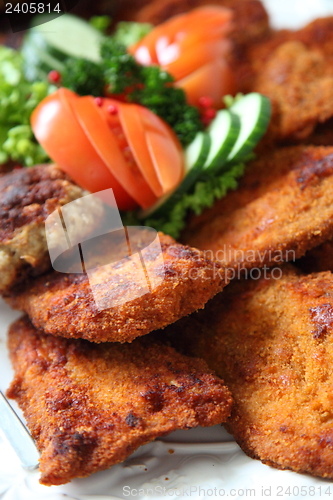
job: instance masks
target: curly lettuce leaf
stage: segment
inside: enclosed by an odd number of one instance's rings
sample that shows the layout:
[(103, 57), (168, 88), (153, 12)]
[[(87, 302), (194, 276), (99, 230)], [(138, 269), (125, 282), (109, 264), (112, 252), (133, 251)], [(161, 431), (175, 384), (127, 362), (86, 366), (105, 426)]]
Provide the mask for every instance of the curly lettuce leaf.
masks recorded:
[(116, 29), (113, 35), (113, 39), (117, 42), (123, 44), (126, 48), (138, 42), (152, 30), (154, 26), (149, 23), (142, 23), (121, 21), (117, 25)]
[(30, 124), (30, 117), (32, 112), (35, 108), (50, 92), (50, 85), (46, 82), (37, 82), (31, 83), (26, 80), (23, 73), (23, 60), (21, 54), (14, 50), (0, 45), (0, 157), (0, 163), (5, 163), (11, 160), (26, 166), (30, 166), (48, 160), (48, 156), (37, 142), (34, 137)]
[(202, 181), (197, 182), (192, 193), (186, 194), (181, 198), (165, 216), (157, 219), (153, 217), (140, 221), (133, 212), (123, 214), (123, 221), (124, 225), (138, 225), (143, 224), (147, 226), (152, 227), (177, 239), (180, 235), (181, 231), (185, 228), (187, 216), (191, 213), (199, 215), (207, 208), (210, 208), (219, 199), (225, 196), (229, 190), (235, 190), (238, 186), (238, 179), (244, 174), (245, 166), (244, 162), (231, 166), (229, 170), (217, 176), (213, 176)]

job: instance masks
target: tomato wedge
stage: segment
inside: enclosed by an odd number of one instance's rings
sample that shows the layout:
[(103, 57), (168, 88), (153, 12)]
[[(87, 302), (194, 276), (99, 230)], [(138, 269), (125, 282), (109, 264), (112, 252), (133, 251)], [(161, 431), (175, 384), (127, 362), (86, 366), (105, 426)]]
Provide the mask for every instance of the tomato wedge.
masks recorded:
[(209, 42), (194, 46), (182, 52), (182, 56), (170, 64), (162, 65), (165, 69), (173, 75), (177, 81), (183, 78), (207, 63), (214, 60), (223, 59), (228, 52), (230, 45), (227, 40), (220, 40), (216, 41), (209, 41)]
[(92, 192), (98, 192), (112, 187), (118, 207), (122, 210), (131, 210), (139, 206), (145, 210), (155, 204), (159, 198), (177, 187), (183, 176), (184, 170), (184, 156), (182, 148), (175, 134), (167, 124), (148, 109), (136, 104), (125, 103), (109, 98), (95, 98), (91, 96), (81, 97), (63, 87), (42, 101), (32, 115), (32, 126), (37, 138), (53, 160), (82, 187)]
[(222, 99), (224, 95), (235, 94), (236, 90), (236, 85), (234, 75), (227, 62), (222, 59), (219, 59), (202, 66), (194, 72), (182, 79), (178, 81), (175, 85), (184, 89), (186, 93), (188, 102), (192, 105), (197, 106), (201, 96), (208, 96), (212, 99), (214, 108), (222, 108)]
[(184, 156), (182, 148), (173, 130), (162, 120), (156, 115), (147, 109), (142, 107), (141, 110), (141, 118), (145, 129), (146, 139), (150, 153), (156, 169), (159, 174), (159, 178), (165, 193), (172, 191), (180, 182), (184, 175)]
[(119, 116), (120, 122), (135, 160), (143, 176), (156, 196), (159, 197), (163, 195), (165, 191), (162, 185), (158, 169), (153, 162), (146, 142), (144, 124), (142, 123), (140, 106), (134, 104), (128, 105), (124, 104), (119, 107)]
[[(233, 12), (229, 9), (218, 6), (204, 6), (193, 10), (188, 13), (178, 15), (156, 27), (138, 43), (128, 49), (134, 55), (138, 62), (144, 65), (157, 64), (170, 73), (174, 78), (177, 86), (185, 90), (190, 104), (198, 106), (200, 97), (207, 96), (212, 97), (215, 107), (221, 107), (221, 100), (225, 93), (236, 93), (234, 79), (230, 68), (225, 61), (231, 49), (231, 42), (227, 37), (232, 28)], [(213, 70), (213, 62), (216, 67), (216, 74)]]
[[(143, 208), (147, 208), (157, 201), (157, 197), (152, 191), (142, 175), (135, 161), (131, 161), (131, 158), (125, 156), (119, 145), (115, 136), (105, 120), (103, 112), (97, 104), (92, 96), (85, 96), (77, 99), (72, 102), (72, 107), (77, 118), (92, 145), (112, 174), (135, 201)], [(120, 110), (122, 103), (108, 98), (109, 105), (114, 105)]]
[(111, 173), (93, 147), (81, 127), (71, 108), (70, 102), (77, 98), (76, 94), (65, 88), (62, 88), (44, 99), (37, 107), (32, 114), (31, 119), (32, 128), (37, 139), (50, 156), (59, 166), (63, 170), (69, 174), (78, 185), (92, 192), (97, 192), (112, 187), (118, 206), (122, 210), (134, 209), (136, 204)]

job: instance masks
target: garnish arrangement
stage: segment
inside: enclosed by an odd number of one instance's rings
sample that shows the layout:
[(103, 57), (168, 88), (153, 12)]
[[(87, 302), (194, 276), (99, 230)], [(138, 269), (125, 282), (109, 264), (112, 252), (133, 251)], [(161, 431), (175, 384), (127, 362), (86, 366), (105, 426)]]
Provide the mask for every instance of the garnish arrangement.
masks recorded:
[[(199, 8), (171, 19), (155, 28), (147, 24), (121, 23), (113, 36), (107, 36), (94, 26), (105, 28), (105, 18), (89, 23), (68, 14), (52, 21), (54, 30), (44, 30), (43, 25), (32, 28), (25, 39), (20, 53), (1, 47), (3, 81), (0, 91), (5, 104), (1, 114), (1, 137), (0, 162), (13, 161), (25, 166), (51, 160), (69, 174), (78, 185), (92, 192), (112, 187), (125, 221), (145, 223), (174, 237), (179, 237), (189, 211), (199, 214), (230, 189), (235, 189), (253, 149), (267, 128), (270, 116), (270, 104), (268, 99), (257, 93), (232, 97), (236, 91), (232, 71), (227, 61), (230, 45), (228, 37), (232, 23), (232, 13), (228, 9), (210, 6)], [(59, 29), (64, 36), (59, 37)]]

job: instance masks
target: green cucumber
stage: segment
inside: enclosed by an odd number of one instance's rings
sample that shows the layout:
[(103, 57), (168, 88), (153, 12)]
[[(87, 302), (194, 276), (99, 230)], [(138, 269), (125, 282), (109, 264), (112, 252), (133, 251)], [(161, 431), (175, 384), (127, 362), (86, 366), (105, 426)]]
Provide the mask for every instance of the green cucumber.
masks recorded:
[(228, 156), (227, 161), (233, 163), (241, 160), (247, 156), (253, 149), (266, 131), (270, 120), (271, 112), (271, 104), (268, 98), (258, 93), (250, 93), (237, 100), (229, 109), (229, 111), (238, 116), (240, 121), (241, 127), (238, 137), (231, 151)]
[(143, 219), (151, 216), (156, 217), (162, 216), (170, 210), (174, 205), (192, 186), (196, 181), (198, 177), (201, 173), (205, 162), (210, 150), (211, 142), (209, 134), (202, 132), (198, 132), (192, 142), (187, 147), (184, 152), (185, 174), (183, 180), (177, 188), (171, 193), (169, 193), (163, 197), (153, 206), (146, 210), (140, 212), (139, 217)]
[(207, 130), (211, 140), (211, 147), (204, 166), (205, 173), (217, 173), (222, 169), (238, 137), (240, 130), (240, 121), (237, 115), (231, 113), (227, 110), (222, 110), (217, 112), (217, 114), (209, 126)]
[(52, 56), (47, 53), (42, 51), (36, 47), (32, 45), (34, 44), (23, 45), (22, 54), (24, 62), (24, 69), (26, 78), (31, 81), (35, 81), (41, 79), (46, 80), (51, 68), (60, 72), (61, 73), (64, 67), (63, 63), (56, 59)]
[[(103, 35), (87, 22), (71, 14), (65, 14), (56, 18), (38, 25), (31, 28), (24, 40), (22, 50), (23, 55), (28, 54), (26, 66), (26, 71), (28, 79), (32, 75), (40, 70), (47, 73), (52, 70), (62, 71), (63, 63), (68, 57), (84, 58), (94, 62), (100, 62), (100, 46), (103, 39)], [(41, 22), (43, 15), (38, 17), (38, 22)], [(46, 20), (48, 15), (44, 15)]]

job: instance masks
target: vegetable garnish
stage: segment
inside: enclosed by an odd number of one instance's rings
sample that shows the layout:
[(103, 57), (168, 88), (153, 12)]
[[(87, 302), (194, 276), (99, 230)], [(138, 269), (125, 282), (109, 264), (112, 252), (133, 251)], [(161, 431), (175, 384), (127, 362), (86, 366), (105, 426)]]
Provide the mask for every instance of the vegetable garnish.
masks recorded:
[(153, 29), (153, 25), (149, 23), (143, 23), (120, 21), (122, 22), (118, 22), (116, 29), (113, 35), (113, 39), (117, 42), (127, 47), (128, 47), (138, 42), (145, 36)]
[[(83, 35), (77, 38), (90, 40), (86, 58), (79, 57), (83, 48), (71, 46), (67, 51), (68, 41), (56, 39), (50, 31), (45, 35), (35, 27), (27, 37), (23, 51), (27, 63), (34, 60), (34, 73), (43, 75), (44, 83), (30, 84), (20, 75), (18, 81), (28, 85), (30, 92), (25, 97), (25, 106), (29, 107), (28, 118), (33, 108), (32, 127), (19, 121), (13, 130), (2, 127), (8, 135), (2, 149), (15, 145), (15, 160), (28, 144), (32, 144), (43, 156), (36, 160), (37, 155), (24, 158), (24, 164), (46, 160), (46, 154), (34, 140), (32, 129), (40, 143), (53, 160), (82, 187), (92, 192), (113, 188), (118, 206), (129, 223), (146, 224), (177, 237), (184, 226), (189, 211), (199, 214), (230, 189), (235, 189), (253, 149), (265, 131), (270, 117), (270, 103), (265, 97), (255, 93), (244, 96), (224, 96), (224, 104), (221, 98), (228, 88), (235, 90), (228, 73), (230, 69), (225, 57), (229, 49), (229, 42), (226, 37), (230, 30), (231, 14), (229, 10), (218, 7), (203, 7), (185, 15), (181, 15), (156, 28), (145, 26), (142, 31), (139, 25), (130, 23), (119, 28), (115, 36), (107, 38), (86, 22), (66, 14), (66, 25), (69, 30)], [(153, 65), (147, 66), (140, 64), (119, 41), (135, 40), (149, 30), (147, 34), (132, 47), (144, 47), (149, 39)], [(186, 83), (197, 106), (189, 105), (184, 90), (175, 85)], [(225, 69), (224, 90), (215, 84)], [(14, 69), (18, 57), (22, 67), (22, 57), (13, 51), (11, 56)], [(178, 82), (161, 65), (177, 73)], [(34, 84), (41, 91), (36, 98), (33, 92)], [(23, 132), (29, 141), (21, 140)], [(39, 103), (50, 91), (54, 92)], [(5, 59), (2, 70), (7, 71)]]
[(159, 25), (141, 40), (128, 49), (140, 64), (147, 66), (158, 65), (173, 76), (177, 86), (185, 90), (188, 102), (196, 107), (201, 97), (206, 95), (211, 98), (216, 108), (222, 108), (222, 97), (227, 94), (232, 94), (236, 91), (233, 73), (227, 62), (226, 58), (230, 51), (230, 43), (227, 37), (232, 28), (232, 10), (217, 6), (206, 6), (195, 9), (190, 12), (178, 15)]
[(19, 52), (13, 50), (1, 45), (0, 50), (0, 100), (1, 104), (0, 111), (0, 164), (3, 164), (10, 160), (26, 166), (31, 166), (37, 163), (41, 163), (48, 159), (47, 155), (34, 138), (30, 125), (30, 115), (39, 102), (42, 101), (49, 91), (49, 84), (46, 82), (39, 82), (29, 83), (25, 78), (23, 74), (23, 59)]
[(62, 76), (62, 84), (81, 95), (89, 94), (99, 96), (103, 94), (103, 89), (107, 88), (109, 94), (130, 102), (134, 102), (145, 106), (164, 120), (173, 130), (184, 147), (194, 139), (197, 132), (203, 128), (198, 109), (187, 103), (185, 92), (173, 85), (174, 80), (172, 76), (157, 66), (144, 67), (136, 62), (133, 56), (128, 53), (125, 46), (120, 44), (110, 37), (104, 40), (101, 47), (101, 63), (95, 63), (82, 59), (71, 58), (66, 61)]
[(31, 122), (33, 130), (38, 140), (56, 163), (64, 170), (82, 187), (92, 192), (113, 188), (118, 207), (122, 210), (130, 210), (138, 206), (145, 209), (157, 202), (158, 197), (163, 196), (176, 188), (183, 176), (183, 156), (182, 149), (174, 133), (167, 124), (147, 109), (137, 105), (125, 103), (107, 98), (80, 97), (67, 89), (61, 88), (42, 102), (33, 113)]

